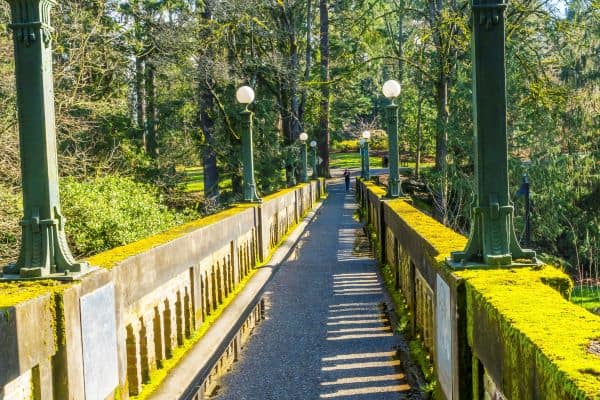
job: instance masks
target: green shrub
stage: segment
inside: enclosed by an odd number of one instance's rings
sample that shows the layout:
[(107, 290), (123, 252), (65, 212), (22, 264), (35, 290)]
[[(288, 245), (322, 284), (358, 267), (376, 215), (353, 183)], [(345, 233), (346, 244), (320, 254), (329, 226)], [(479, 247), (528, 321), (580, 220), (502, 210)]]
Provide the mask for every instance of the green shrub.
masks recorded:
[(15, 261), (18, 255), (21, 231), (20, 222), (22, 214), (21, 196), (13, 192), (8, 188), (0, 184), (0, 266)]
[(347, 139), (349, 140), (344, 140), (333, 142), (331, 145), (331, 151), (336, 152), (346, 153), (351, 152), (359, 152), (359, 143), (358, 139)]
[(80, 256), (88, 255), (129, 243), (159, 232), (184, 222), (190, 218), (184, 213), (177, 213), (170, 210), (164, 205), (157, 189), (149, 185), (135, 182), (129, 178), (109, 176), (96, 178), (82, 182), (70, 177), (61, 180), (61, 192), (63, 213), (67, 219), (66, 230), (73, 252)]

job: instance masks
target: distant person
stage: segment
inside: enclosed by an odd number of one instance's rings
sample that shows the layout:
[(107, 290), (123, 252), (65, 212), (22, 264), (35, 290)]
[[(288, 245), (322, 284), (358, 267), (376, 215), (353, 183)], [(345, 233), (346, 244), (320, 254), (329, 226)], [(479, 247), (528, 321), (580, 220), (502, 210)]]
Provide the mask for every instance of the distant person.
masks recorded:
[(344, 172), (343, 176), (344, 176), (346, 192), (348, 192), (350, 189), (350, 173), (348, 169), (347, 168)]

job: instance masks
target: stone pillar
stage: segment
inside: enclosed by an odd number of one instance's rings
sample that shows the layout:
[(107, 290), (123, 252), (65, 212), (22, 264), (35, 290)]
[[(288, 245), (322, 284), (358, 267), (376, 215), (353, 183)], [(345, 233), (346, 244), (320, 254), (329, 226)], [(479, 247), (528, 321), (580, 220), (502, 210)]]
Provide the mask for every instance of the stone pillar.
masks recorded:
[(472, 213), (472, 225), (468, 244), (464, 251), (452, 253), (449, 264), (454, 267), (465, 267), (481, 265), (510, 266), (518, 259), (528, 259), (532, 263), (536, 262), (534, 251), (521, 249), (516, 238), (513, 223), (513, 208), (509, 199), (507, 151), (505, 61), (505, 18), (504, 13), (507, 5), (500, 0), (473, 0), (473, 36), (472, 40), (475, 165), (477, 189), (475, 206)]
[(18, 116), (23, 194), (22, 246), (17, 263), (4, 269), (4, 273), (10, 275), (19, 275), (11, 278), (62, 277), (72, 279), (77, 275), (89, 270), (87, 264), (76, 262), (72, 256), (67, 243), (64, 230), (65, 220), (60, 210), (57, 158), (51, 45), (53, 30), (50, 24), (50, 10), (56, 4), (54, 0), (7, 0), (11, 7), (15, 56)]

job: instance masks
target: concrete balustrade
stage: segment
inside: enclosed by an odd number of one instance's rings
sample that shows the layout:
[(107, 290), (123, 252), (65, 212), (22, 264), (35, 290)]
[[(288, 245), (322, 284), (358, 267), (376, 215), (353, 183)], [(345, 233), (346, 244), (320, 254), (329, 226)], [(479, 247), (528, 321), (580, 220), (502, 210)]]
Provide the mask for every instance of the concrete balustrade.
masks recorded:
[(600, 398), (600, 318), (567, 300), (573, 283), (566, 274), (549, 265), (534, 267), (457, 270), (448, 268), (445, 262), (451, 251), (464, 248), (467, 239), (414, 208), (408, 201), (397, 199), (384, 199), (385, 188), (370, 182), (357, 180), (357, 194), (379, 261), (391, 269), (390, 287), (402, 294), (404, 303), (396, 305), (409, 320), (408, 330), (412, 337), (418, 338), (433, 362), (437, 381), (436, 394), (439, 399), (530, 399), (560, 400)]
[[(291, 188), (264, 198), (262, 204), (244, 204), (144, 240), (91, 257), (88, 262), (103, 268), (86, 276), (79, 282), (63, 284), (51, 281), (0, 284), (0, 398), (5, 400), (36, 399), (125, 399), (135, 395), (145, 396), (160, 380), (161, 371), (167, 371), (200, 337), (261, 263), (265, 262), (284, 237), (324, 194), (324, 180), (318, 180)], [(261, 318), (261, 308), (257, 306), (218, 362), (224, 366), (234, 359), (240, 346)], [(205, 389), (211, 391), (209, 378)]]

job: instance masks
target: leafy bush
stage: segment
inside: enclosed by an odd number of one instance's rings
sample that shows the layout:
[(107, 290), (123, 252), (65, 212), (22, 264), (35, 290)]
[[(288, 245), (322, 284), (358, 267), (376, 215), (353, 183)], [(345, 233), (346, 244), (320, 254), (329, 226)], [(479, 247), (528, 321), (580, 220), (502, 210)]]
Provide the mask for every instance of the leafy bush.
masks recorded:
[(18, 248), (20, 240), (21, 230), (19, 223), (22, 217), (22, 212), (21, 197), (17, 194), (13, 193), (11, 190), (0, 184), (0, 266), (15, 261), (18, 255)]
[(351, 139), (347, 140), (343, 140), (335, 142), (332, 142), (331, 146), (331, 150), (335, 152), (340, 152), (344, 153), (353, 152), (358, 152), (359, 148), (359, 143), (358, 139)]
[(61, 189), (63, 213), (67, 219), (66, 231), (74, 253), (80, 256), (88, 255), (129, 243), (167, 229), (190, 219), (189, 213), (177, 213), (170, 210), (164, 205), (157, 189), (149, 185), (135, 182), (129, 178), (106, 176), (80, 182), (70, 177), (61, 180)]

